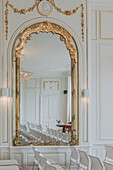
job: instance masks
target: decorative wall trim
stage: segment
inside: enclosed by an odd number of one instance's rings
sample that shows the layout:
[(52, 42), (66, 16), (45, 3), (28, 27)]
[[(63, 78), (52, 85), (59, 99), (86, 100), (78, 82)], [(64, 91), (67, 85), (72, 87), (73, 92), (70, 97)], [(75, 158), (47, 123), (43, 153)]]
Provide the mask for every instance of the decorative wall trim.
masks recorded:
[(101, 10), (100, 9), (99, 14), (100, 22), (99, 20), (100, 26), (100, 39), (103, 40), (113, 40), (113, 38), (102, 37), (102, 22), (101, 24), (102, 17), (102, 13), (113, 13), (113, 11), (109, 11)]
[(95, 29), (96, 33), (94, 34), (96, 34), (96, 38), (90, 40), (97, 40), (97, 10), (96, 9), (92, 9), (92, 13), (94, 10), (95, 14)]
[[(8, 40), (8, 14), (9, 12), (8, 7), (10, 7), (13, 11), (15, 13), (21, 14), (25, 15), (27, 12), (31, 12), (32, 10), (32, 13), (36, 6), (37, 8), (37, 10), (41, 15), (46, 16), (50, 15), (52, 11), (52, 9), (49, 14), (47, 14), (49, 13), (45, 14), (43, 12), (41, 13), (39, 9), (40, 4), (44, 3), (48, 3), (50, 6), (51, 9), (53, 6), (56, 11), (57, 9), (57, 12), (64, 14), (62, 15), (70, 16), (76, 13), (77, 13), (78, 10), (81, 9), (81, 28), (82, 26), (81, 32), (82, 36), (82, 40), (84, 43), (84, 6), (85, 5), (81, 4), (79, 6), (72, 10), (67, 10), (63, 11), (61, 8), (57, 7), (55, 1), (53, 0), (48, 0), (43, 2), (40, 0), (35, 0), (35, 2), (33, 6), (28, 8), (27, 10), (25, 9), (18, 10), (17, 8), (14, 8), (13, 4), (11, 4), (10, 5), (9, 0), (6, 0), (6, 5), (5, 3), (6, 8), (5, 13), (5, 23), (6, 27), (5, 28), (6, 36), (6, 40)], [(46, 9), (44, 9), (45, 11), (46, 13)]]

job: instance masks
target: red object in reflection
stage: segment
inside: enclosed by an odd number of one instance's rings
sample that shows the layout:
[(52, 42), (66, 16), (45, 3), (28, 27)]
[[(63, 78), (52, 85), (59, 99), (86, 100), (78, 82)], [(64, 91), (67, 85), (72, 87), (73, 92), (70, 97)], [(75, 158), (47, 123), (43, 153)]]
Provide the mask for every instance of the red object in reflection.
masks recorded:
[(60, 124), (55, 125), (58, 127), (63, 127), (63, 128), (62, 132), (66, 132), (66, 128), (69, 129), (71, 129), (71, 124), (66, 124), (62, 125)]

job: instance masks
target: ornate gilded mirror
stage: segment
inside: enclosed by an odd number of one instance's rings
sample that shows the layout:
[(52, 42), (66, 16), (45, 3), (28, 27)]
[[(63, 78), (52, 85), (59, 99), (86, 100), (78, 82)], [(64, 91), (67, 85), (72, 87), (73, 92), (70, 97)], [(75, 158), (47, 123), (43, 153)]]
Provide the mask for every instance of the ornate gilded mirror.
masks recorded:
[(79, 142), (79, 66), (78, 51), (76, 43), (70, 33), (66, 29), (61, 26), (50, 22), (46, 21), (33, 24), (24, 29), (18, 36), (19, 43), (14, 46), (15, 56), (13, 58), (15, 74), (14, 82), (15, 88), (15, 93), (16, 103), (15, 101), (16, 109), (16, 121), (15, 125), (16, 131), (14, 141), (13, 140), (15, 146), (24, 145), (69, 145), (67, 144), (77, 145)]

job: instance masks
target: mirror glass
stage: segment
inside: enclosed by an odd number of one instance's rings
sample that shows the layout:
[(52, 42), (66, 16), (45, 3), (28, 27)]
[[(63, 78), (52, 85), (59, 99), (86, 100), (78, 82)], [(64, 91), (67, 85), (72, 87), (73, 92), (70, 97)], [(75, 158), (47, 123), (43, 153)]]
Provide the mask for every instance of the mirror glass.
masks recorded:
[(60, 40), (60, 36), (56, 34), (54, 35), (51, 33), (41, 33), (41, 32), (37, 35), (32, 33), (31, 40), (27, 42), (22, 52), (20, 63), (20, 142), (23, 144), (39, 143), (43, 144), (54, 143), (68, 144), (71, 140), (71, 60), (69, 52), (66, 47), (63, 41)]

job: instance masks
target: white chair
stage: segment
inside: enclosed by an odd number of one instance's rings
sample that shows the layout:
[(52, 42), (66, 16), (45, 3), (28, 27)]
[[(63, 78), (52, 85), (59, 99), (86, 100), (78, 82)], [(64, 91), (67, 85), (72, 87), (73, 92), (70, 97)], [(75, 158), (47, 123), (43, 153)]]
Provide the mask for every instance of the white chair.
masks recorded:
[(49, 128), (47, 128), (48, 133), (50, 136), (51, 132), (51, 129)]
[(52, 138), (52, 143), (56, 143), (57, 141), (57, 139), (56, 138)]
[(90, 170), (89, 158), (88, 157), (85, 151), (79, 150), (78, 151), (78, 152), (80, 156), (80, 158), (79, 167), (85, 170)]
[(62, 141), (66, 143), (68, 143), (68, 134), (66, 133), (62, 133)]
[(68, 135), (68, 140), (70, 143), (71, 139), (71, 133), (66, 134)]
[(39, 165), (39, 169), (42, 170), (47, 170), (45, 168), (47, 159), (41, 154), (39, 154), (39, 158), (40, 160)]
[(52, 165), (48, 162), (50, 161), (46, 161), (45, 170), (63, 170), (63, 168), (61, 166), (57, 165)]
[(105, 168), (102, 161), (97, 157), (89, 155), (88, 155), (91, 161), (91, 170), (97, 170), (95, 169), (101, 170), (105, 170)]
[(58, 132), (59, 131), (55, 130), (55, 136), (58, 140)]
[(79, 157), (77, 149), (73, 146), (70, 146), (71, 152), (70, 162), (69, 166), (69, 170), (70, 170), (70, 169), (72, 162), (77, 166), (77, 169), (79, 169)]
[(52, 165), (57, 165), (57, 162), (53, 160), (49, 159), (48, 159), (41, 154), (39, 154), (39, 160), (40, 158), (39, 165), (39, 169), (44, 170), (46, 170), (46, 162), (50, 162), (48, 163)]
[(30, 122), (25, 123), (27, 124), (27, 131), (31, 131), (30, 130), (31, 127)]
[(105, 169), (108, 170), (113, 170), (113, 164), (109, 162), (104, 162)]
[(39, 157), (40, 153), (37, 149), (36, 150), (33, 146), (32, 148), (34, 152), (34, 159), (33, 166), (32, 170), (34, 170), (34, 165), (36, 164), (38, 166), (38, 170), (39, 168), (40, 156)]
[(52, 143), (52, 138), (49, 136), (46, 137), (46, 142), (48, 143)]
[(62, 132), (58, 132), (58, 139), (61, 140), (62, 140), (63, 136), (62, 137)]
[(113, 146), (107, 145), (105, 145), (106, 154), (105, 159), (105, 161), (113, 163)]
[(38, 131), (42, 131), (42, 126), (40, 125), (35, 125), (35, 126)]
[(33, 123), (31, 123), (31, 128), (35, 129), (36, 127), (37, 126)]

